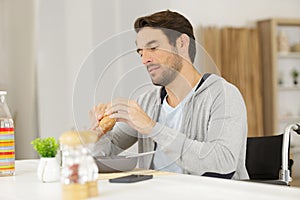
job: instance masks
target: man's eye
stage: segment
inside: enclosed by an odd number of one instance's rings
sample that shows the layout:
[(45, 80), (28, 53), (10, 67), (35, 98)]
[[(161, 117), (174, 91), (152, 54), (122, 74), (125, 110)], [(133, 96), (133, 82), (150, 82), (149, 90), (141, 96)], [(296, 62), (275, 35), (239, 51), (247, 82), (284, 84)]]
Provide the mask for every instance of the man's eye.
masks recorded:
[(141, 58), (142, 56), (143, 55), (141, 50), (137, 50), (137, 54), (138, 53)]
[(151, 47), (150, 50), (156, 50), (158, 48), (156, 47)]

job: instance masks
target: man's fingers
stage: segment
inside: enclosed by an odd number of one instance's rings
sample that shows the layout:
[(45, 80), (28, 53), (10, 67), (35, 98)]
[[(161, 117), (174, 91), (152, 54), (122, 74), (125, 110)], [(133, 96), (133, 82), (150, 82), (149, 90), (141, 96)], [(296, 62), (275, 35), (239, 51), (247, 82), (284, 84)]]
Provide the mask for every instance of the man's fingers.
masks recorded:
[(98, 121), (102, 119), (103, 118), (106, 107), (106, 105), (101, 103), (98, 104), (98, 105), (94, 107), (94, 113), (95, 117)]
[(109, 116), (112, 118), (114, 118), (118, 120), (119, 121), (124, 120), (122, 121), (126, 120), (124, 121), (129, 121), (130, 119), (129, 118), (129, 114), (128, 116), (127, 112), (117, 112), (119, 113), (114, 113)]
[(123, 104), (123, 103), (121, 104), (115, 104), (107, 108), (105, 112), (105, 115), (110, 115), (116, 113), (122, 112), (125, 113), (125, 112), (128, 113), (128, 108), (129, 110), (128, 104)]

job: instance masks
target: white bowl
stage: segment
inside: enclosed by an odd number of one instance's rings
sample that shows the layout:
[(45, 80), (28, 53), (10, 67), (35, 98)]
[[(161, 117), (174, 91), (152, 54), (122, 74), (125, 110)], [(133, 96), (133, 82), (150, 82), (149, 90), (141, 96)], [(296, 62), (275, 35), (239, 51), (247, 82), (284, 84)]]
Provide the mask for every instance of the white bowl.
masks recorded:
[(138, 159), (137, 157), (116, 156), (106, 157), (108, 156), (97, 156), (99, 157), (94, 157), (96, 163), (98, 167), (98, 172), (101, 173), (106, 173), (119, 172), (130, 171), (136, 168)]

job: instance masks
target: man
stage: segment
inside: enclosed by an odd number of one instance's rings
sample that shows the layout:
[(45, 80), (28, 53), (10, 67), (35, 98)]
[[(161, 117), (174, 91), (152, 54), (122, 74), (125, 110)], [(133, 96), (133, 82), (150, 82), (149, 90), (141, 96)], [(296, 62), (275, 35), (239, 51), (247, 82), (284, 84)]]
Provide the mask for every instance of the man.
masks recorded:
[[(137, 100), (117, 99), (108, 104), (100, 104), (94, 107), (91, 115), (94, 119), (94, 130), (98, 131), (100, 139), (95, 149), (95, 153), (102, 151), (106, 154), (116, 154), (128, 148), (138, 140), (139, 152), (157, 151), (154, 155), (144, 156), (140, 163), (140, 167), (189, 174), (239, 179), (247, 179), (248, 175), (245, 166), (245, 161), (247, 130), (246, 108), (242, 97), (237, 88), (215, 74), (200, 74), (193, 65), (195, 54), (195, 45), (193, 28), (188, 20), (178, 13), (167, 10), (136, 19), (134, 26), (137, 33), (136, 43), (137, 51), (151, 78), (154, 85), (161, 86), (140, 96)], [(108, 115), (119, 123), (110, 132), (104, 133), (98, 126), (98, 121)]]

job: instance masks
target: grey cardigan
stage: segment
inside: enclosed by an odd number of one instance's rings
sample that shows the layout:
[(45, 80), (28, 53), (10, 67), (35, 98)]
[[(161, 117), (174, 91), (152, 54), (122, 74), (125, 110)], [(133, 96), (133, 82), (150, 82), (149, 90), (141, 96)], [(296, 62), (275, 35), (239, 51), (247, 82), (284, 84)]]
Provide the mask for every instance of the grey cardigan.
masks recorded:
[[(171, 159), (175, 161), (177, 165), (181, 167), (186, 174), (201, 175), (207, 172), (223, 174), (228, 174), (234, 171), (233, 179), (249, 179), (245, 164), (247, 130), (247, 120), (246, 109), (243, 98), (237, 88), (219, 76), (212, 74), (204, 82), (195, 92), (184, 106), (183, 111), (182, 125), (180, 131), (169, 128), (157, 122), (151, 134), (141, 135), (124, 123), (117, 123), (113, 130), (101, 138), (95, 146), (94, 150), (94, 154), (106, 153), (106, 155), (117, 154), (133, 145), (137, 140), (139, 152), (148, 152), (154, 150), (154, 142), (164, 146), (164, 153)], [(161, 106), (161, 92), (162, 88), (157, 88), (142, 95), (138, 98), (137, 102), (152, 119), (157, 121)], [(139, 163), (140, 167), (147, 169), (151, 167), (153, 155), (143, 156)]]

